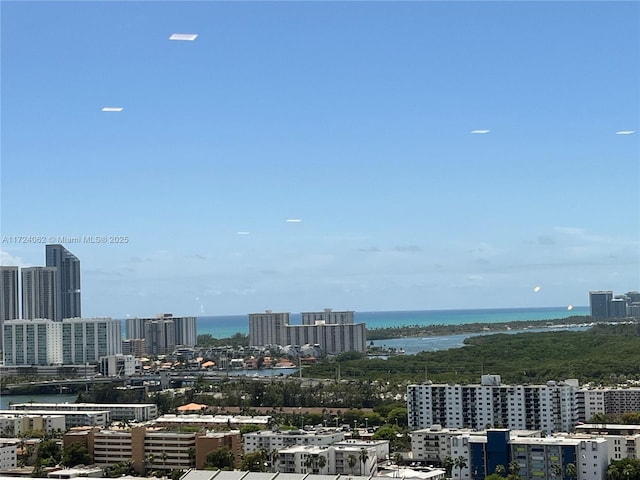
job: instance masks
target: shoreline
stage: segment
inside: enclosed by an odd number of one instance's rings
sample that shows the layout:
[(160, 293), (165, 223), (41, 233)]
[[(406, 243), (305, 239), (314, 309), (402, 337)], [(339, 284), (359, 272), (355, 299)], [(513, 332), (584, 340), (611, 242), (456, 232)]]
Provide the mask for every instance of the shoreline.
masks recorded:
[(529, 320), (521, 320), (505, 322), (483, 322), (460, 324), (409, 325), (394, 327), (367, 329), (367, 342), (412, 337), (431, 337), (470, 333), (499, 333), (512, 330), (525, 330), (550, 326), (575, 326), (595, 323), (595, 319), (591, 316), (577, 315), (559, 319)]

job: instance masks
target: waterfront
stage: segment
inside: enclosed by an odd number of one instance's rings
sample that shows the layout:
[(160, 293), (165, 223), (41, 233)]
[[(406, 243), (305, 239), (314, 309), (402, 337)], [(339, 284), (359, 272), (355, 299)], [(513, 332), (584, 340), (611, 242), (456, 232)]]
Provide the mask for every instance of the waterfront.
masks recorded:
[(486, 332), (426, 337), (408, 337), (380, 340), (370, 341), (369, 345), (389, 350), (401, 351), (405, 354), (416, 354), (425, 351), (436, 351), (462, 347), (464, 346), (464, 340), (471, 337), (484, 335), (503, 334), (514, 334), (526, 332), (542, 332), (566, 330), (575, 331), (583, 331), (589, 328), (588, 324), (579, 326), (534, 328), (519, 330), (510, 330)]
[[(444, 310), (355, 312), (355, 323), (365, 323), (368, 329), (423, 325), (455, 325), (477, 323), (499, 323), (523, 321), (535, 321), (567, 318), (573, 316), (588, 316), (590, 312), (588, 306), (579, 306), (570, 308), (566, 307), (523, 308)], [(248, 315), (234, 315), (230, 316), (205, 316), (197, 317), (197, 334), (209, 334), (216, 338), (227, 338), (237, 333), (248, 334)], [(300, 313), (290, 313), (290, 323), (294, 325), (302, 323)]]

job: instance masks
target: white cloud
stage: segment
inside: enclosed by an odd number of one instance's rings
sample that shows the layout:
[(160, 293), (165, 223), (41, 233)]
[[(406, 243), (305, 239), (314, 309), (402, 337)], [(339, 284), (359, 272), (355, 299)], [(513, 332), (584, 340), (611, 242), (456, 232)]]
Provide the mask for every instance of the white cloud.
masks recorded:
[(191, 34), (177, 33), (173, 33), (169, 38), (169, 40), (178, 41), (194, 41), (198, 36), (198, 34)]
[(27, 267), (30, 266), (19, 257), (14, 256), (9, 253), (5, 251), (0, 249), (0, 265), (5, 266), (10, 266)]

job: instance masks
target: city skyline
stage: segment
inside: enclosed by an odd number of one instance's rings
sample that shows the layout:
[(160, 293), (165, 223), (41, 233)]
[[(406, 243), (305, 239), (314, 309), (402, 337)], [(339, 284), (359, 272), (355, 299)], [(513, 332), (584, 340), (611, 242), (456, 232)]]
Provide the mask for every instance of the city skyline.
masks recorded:
[[(44, 243), (61, 243), (82, 261), (82, 316), (134, 317), (170, 311), (185, 315), (227, 315), (251, 312), (322, 310), (325, 306), (360, 311), (461, 309), (589, 305), (589, 290), (640, 291), (640, 181), (638, 136), (640, 65), (639, 5), (634, 2), (190, 2), (83, 2), (2, 2), (2, 133), (0, 265), (41, 266)], [(60, 207), (53, 216), (42, 201), (49, 197)]]

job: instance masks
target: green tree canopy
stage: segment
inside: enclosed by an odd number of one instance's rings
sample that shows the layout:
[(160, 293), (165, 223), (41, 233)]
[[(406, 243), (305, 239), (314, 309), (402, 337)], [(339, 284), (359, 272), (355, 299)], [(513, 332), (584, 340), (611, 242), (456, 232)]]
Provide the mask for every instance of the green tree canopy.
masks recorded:
[(235, 457), (232, 451), (228, 447), (224, 447), (213, 451), (208, 454), (203, 465), (204, 469), (233, 470), (234, 466)]
[(244, 456), (241, 468), (242, 470), (246, 470), (254, 472), (266, 472), (267, 470), (266, 458), (264, 453), (260, 451), (256, 451), (244, 455)]
[(63, 448), (62, 455), (62, 464), (67, 467), (71, 467), (79, 465), (90, 465), (93, 461), (86, 447), (80, 443), (75, 442), (69, 444)]

